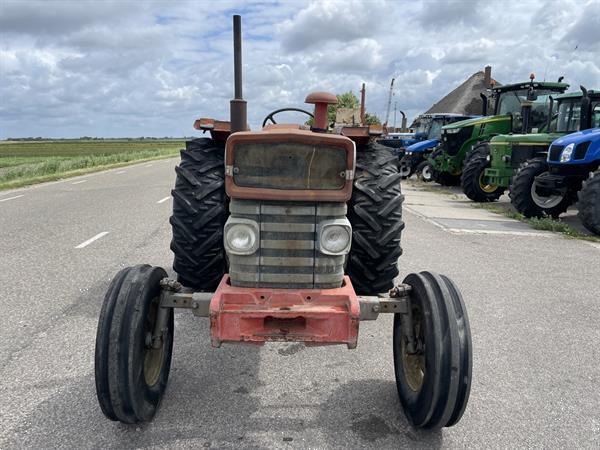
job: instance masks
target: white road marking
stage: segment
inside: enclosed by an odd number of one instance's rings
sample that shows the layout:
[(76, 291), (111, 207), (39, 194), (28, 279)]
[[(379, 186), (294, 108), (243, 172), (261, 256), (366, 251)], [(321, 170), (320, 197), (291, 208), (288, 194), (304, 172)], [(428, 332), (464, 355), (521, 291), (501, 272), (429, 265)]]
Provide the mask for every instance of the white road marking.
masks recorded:
[(156, 202), (159, 204), (165, 202), (171, 198), (171, 196), (168, 196), (164, 198)]
[(0, 199), (0, 203), (1, 202), (7, 201), (19, 198), (25, 196), (23, 195), (19, 195), (15, 196), (6, 198)]
[(76, 246), (75, 248), (78, 249), (84, 248), (93, 242), (101, 238), (109, 233), (110, 232), (104, 231), (100, 233), (99, 233), (91, 238)]
[(73, 185), (75, 185), (87, 182), (89, 180), (85, 179), (83, 180), (82, 180), (70, 183)]
[(122, 174), (127, 172), (124, 170), (116, 172), (116, 174)]

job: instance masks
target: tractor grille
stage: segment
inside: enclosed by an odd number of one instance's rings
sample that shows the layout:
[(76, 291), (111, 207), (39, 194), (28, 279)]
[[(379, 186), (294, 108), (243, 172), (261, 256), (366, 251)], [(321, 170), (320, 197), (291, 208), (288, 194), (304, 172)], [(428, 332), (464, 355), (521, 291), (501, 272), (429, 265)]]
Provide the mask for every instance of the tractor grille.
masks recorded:
[(333, 256), (322, 254), (319, 250), (317, 231), (317, 224), (326, 219), (340, 219), (346, 216), (346, 203), (286, 202), (274, 202), (232, 199), (230, 203), (231, 218), (240, 218), (253, 220), (259, 224), (260, 234), (259, 248), (254, 254), (245, 256), (229, 254), (229, 273), (232, 286), (302, 289), (328, 289), (341, 287), (343, 279), (345, 256)]
[(576, 160), (581, 160), (585, 159), (587, 151), (591, 143), (591, 141), (585, 141), (587, 142), (580, 143), (576, 145), (573, 155), (573, 159)]
[(550, 147), (549, 154), (549, 161), (559, 161), (561, 153), (564, 148), (564, 146), (560, 145), (553, 145)]
[(469, 139), (472, 135), (474, 126), (463, 127), (458, 133), (453, 133), (453, 134), (445, 132), (444, 133), (443, 143), (446, 153), (452, 156), (457, 155), (464, 142)]

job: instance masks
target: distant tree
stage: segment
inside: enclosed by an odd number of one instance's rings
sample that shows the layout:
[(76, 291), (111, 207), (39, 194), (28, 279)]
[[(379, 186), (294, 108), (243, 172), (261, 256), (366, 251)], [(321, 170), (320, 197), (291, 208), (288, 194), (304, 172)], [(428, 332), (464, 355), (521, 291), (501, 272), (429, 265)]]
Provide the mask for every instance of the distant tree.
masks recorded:
[[(360, 107), (360, 103), (356, 95), (351, 91), (350, 91), (337, 95), (338, 104), (334, 105), (328, 105), (328, 121), (330, 124), (335, 122), (336, 118), (336, 113), (339, 108), (355, 109)], [(365, 113), (365, 121), (367, 125), (377, 124), (381, 124), (380, 119), (376, 115), (372, 115), (366, 112)], [(305, 124), (312, 126), (314, 122), (311, 117)]]
[(365, 113), (365, 120), (366, 124), (371, 125), (381, 125), (381, 122), (379, 118), (375, 115), (374, 114), (372, 115), (366, 112)]

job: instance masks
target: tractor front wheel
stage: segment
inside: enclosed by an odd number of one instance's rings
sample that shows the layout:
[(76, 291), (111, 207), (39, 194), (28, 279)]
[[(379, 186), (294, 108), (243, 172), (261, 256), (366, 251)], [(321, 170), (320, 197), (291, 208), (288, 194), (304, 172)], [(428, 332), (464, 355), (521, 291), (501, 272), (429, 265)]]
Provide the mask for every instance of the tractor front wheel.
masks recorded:
[(583, 187), (578, 194), (579, 199), (578, 212), (578, 217), (586, 228), (593, 233), (600, 235), (600, 170), (593, 172), (593, 176), (583, 183)]
[(102, 411), (106, 417), (112, 420), (130, 424), (151, 420), (156, 412), (167, 385), (171, 362), (174, 323), (172, 309), (160, 312), (167, 315), (159, 338), (154, 335), (156, 322), (159, 315), (161, 286), (160, 281), (168, 275), (162, 268), (145, 265), (139, 265), (121, 270), (112, 281), (103, 302), (97, 332), (95, 355), (95, 377), (97, 396)]
[(431, 182), (433, 179), (433, 168), (430, 162), (426, 160), (422, 162), (417, 166), (416, 170), (417, 178), (424, 182)]
[(412, 157), (410, 156), (404, 156), (400, 161), (400, 167), (399, 171), (403, 180), (404, 179), (410, 178), (414, 172), (414, 166), (412, 162)]
[(394, 320), (393, 347), (396, 382), (399, 398), (406, 416), (412, 425), (418, 428), (437, 429), (454, 425), (461, 419), (469, 398), (472, 372), (472, 347), (470, 329), (466, 309), (459, 290), (451, 280), (444, 276), (429, 272), (408, 275), (403, 282), (412, 287), (409, 305), (410, 315), (396, 314)]
[(548, 166), (545, 160), (540, 158), (536, 158), (529, 161), (522, 165), (513, 178), (509, 194), (513, 205), (520, 213), (529, 218), (550, 216), (554, 218), (558, 218), (560, 214), (564, 213), (573, 202), (572, 196), (568, 189), (564, 188), (563, 192), (546, 196), (538, 193), (535, 178), (548, 170)]

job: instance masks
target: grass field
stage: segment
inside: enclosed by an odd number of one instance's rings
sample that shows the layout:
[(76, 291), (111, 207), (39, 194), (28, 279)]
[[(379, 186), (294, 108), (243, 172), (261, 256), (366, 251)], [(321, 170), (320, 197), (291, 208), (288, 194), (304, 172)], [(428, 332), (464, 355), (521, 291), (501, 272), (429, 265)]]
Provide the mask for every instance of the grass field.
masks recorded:
[(184, 147), (184, 140), (143, 140), (72, 140), (38, 141), (20, 141), (16, 142), (4, 141), (0, 144), (0, 189), (8, 189), (61, 178), (124, 165), (134, 162), (163, 158), (177, 155), (179, 150)]

